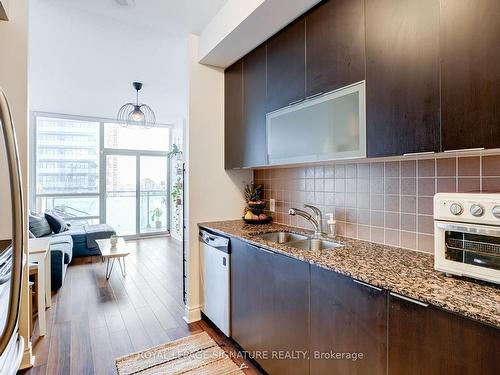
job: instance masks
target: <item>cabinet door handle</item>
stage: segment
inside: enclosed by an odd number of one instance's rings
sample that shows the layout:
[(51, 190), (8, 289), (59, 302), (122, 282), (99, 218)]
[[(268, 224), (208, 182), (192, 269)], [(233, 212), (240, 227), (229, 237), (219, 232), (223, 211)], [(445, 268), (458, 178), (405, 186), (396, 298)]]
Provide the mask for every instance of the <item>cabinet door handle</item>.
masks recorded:
[(314, 94), (306, 97), (306, 100), (309, 100), (319, 96), (323, 95), (323, 92), (319, 92), (319, 93)]
[(403, 300), (419, 305), (424, 307), (428, 307), (429, 306), (428, 304), (408, 297), (406, 297), (396, 293), (390, 292), (390, 295)]
[(484, 147), (479, 147), (477, 148), (470, 148), (462, 149), (446, 150), (443, 152), (447, 153), (464, 152), (477, 151), (481, 151), (485, 149)]
[(383, 289), (367, 283), (354, 279), (352, 280), (356, 283), (364, 286), (378, 291), (382, 291)]
[(288, 104), (288, 106), (290, 106), (301, 102), (305, 99), (298, 99), (300, 100), (293, 101)]
[(251, 247), (257, 250), (266, 252), (267, 253), (271, 254), (275, 254), (274, 252), (263, 248), (252, 244), (247, 244)]
[(435, 154), (435, 151), (427, 151), (425, 152), (420, 152), (408, 153), (404, 153), (403, 156), (413, 156), (426, 155)]

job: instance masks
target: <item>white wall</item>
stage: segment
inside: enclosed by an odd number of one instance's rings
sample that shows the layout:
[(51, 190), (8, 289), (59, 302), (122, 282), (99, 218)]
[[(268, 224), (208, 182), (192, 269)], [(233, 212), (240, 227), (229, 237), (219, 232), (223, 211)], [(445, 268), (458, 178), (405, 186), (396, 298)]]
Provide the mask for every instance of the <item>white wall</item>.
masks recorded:
[[(27, 50), (27, 11), (24, 6), (25, 0), (13, 2), (9, 7), (9, 15), (10, 21), (0, 21), (0, 43), (1, 49), (0, 78), (0, 86), (7, 95), (13, 116), (16, 128), (19, 150), (21, 155), (24, 191), (26, 195), (27, 177), (27, 141), (28, 137), (27, 128)], [(0, 145), (0, 178), (5, 184), (5, 188), (0, 189), (0, 204), (2, 208), (7, 207), (10, 211), (10, 191), (7, 187), (8, 183), (8, 175), (3, 138), (2, 134)], [(0, 239), (11, 238), (11, 216), (0, 215)]]
[[(10, 1), (9, 8), (9, 22), (0, 21), (0, 40), (1, 52), (0, 75), (0, 85), (7, 95), (13, 116), (16, 132), (21, 163), (22, 185), (24, 191), (25, 211), (27, 206), (26, 201), (28, 182), (28, 128), (27, 124), (28, 112), (28, 73), (27, 69), (28, 59), (28, 9), (27, 0)], [(28, 302), (27, 263), (26, 264), (23, 279), (21, 310), (19, 321), (19, 332), (25, 339), (25, 350), (23, 360), (25, 364), (29, 364), (31, 357), (31, 345), (28, 340), (29, 328), (28, 311), (26, 307)], [(0, 192), (3, 215), (0, 215), (0, 220), (4, 220), (6, 212), (10, 212), (10, 199), (5, 197), (9, 193), (6, 180), (2, 179), (2, 186)], [(5, 175), (6, 164), (0, 164), (1, 176)], [(3, 206), (7, 199), (9, 203), (5, 210)], [(0, 221), (0, 229), (5, 225)], [(27, 220), (27, 210), (24, 216)], [(7, 235), (11, 234), (10, 229)]]
[(185, 118), (186, 104), (187, 58), (187, 39), (165, 35), (155, 30), (122, 23), (114, 19), (60, 5), (44, 0), (30, 1), (30, 110), (111, 118), (115, 118), (119, 108), (127, 102), (135, 101), (135, 93), (131, 84), (132, 80), (145, 83), (139, 100), (153, 107), (159, 122), (166, 123)]
[(251, 171), (224, 171), (224, 73), (222, 69), (202, 65), (198, 63), (198, 47), (199, 37), (192, 34), (189, 38), (189, 79), (188, 102), (188, 119), (186, 135), (187, 179), (186, 177), (188, 234), (186, 239), (188, 252), (188, 298), (186, 310), (186, 321), (194, 321), (200, 319), (199, 267), (198, 229), (197, 224), (201, 222), (241, 218), (244, 205), (244, 201), (242, 193), (243, 182), (251, 181), (252, 177)]

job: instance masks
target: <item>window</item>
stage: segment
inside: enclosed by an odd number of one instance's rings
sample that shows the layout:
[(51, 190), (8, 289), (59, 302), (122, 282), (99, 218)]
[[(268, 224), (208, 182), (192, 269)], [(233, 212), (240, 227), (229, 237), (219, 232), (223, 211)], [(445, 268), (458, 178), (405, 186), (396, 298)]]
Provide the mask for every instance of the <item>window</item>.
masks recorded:
[(106, 222), (113, 226), (119, 235), (135, 236), (168, 232), (170, 213), (169, 184), (169, 171), (170, 165), (167, 154), (170, 148), (172, 126), (158, 124), (147, 130), (135, 126), (122, 127), (110, 120), (43, 114), (35, 114), (34, 119), (32, 148), (35, 166), (32, 177), (33, 184), (32, 188), (31, 209), (40, 212), (52, 209), (72, 224), (78, 224)]
[(169, 149), (170, 135), (170, 128), (166, 127), (160, 127), (156, 126), (147, 130), (147, 136), (144, 136), (146, 131), (142, 128), (134, 126), (123, 127), (115, 123), (104, 123), (104, 147), (112, 149), (146, 150), (149, 151), (160, 151), (164, 152)]
[(82, 221), (88, 223), (94, 223), (99, 222), (99, 155), (100, 123), (95, 121), (84, 121), (73, 119), (37, 116), (35, 126), (36, 152), (35, 179), (36, 183), (35, 210), (41, 212), (48, 210), (53, 210), (69, 221)]
[(56, 118), (36, 117), (36, 191), (37, 195), (95, 193), (99, 193), (99, 122), (92, 122), (71, 120)]

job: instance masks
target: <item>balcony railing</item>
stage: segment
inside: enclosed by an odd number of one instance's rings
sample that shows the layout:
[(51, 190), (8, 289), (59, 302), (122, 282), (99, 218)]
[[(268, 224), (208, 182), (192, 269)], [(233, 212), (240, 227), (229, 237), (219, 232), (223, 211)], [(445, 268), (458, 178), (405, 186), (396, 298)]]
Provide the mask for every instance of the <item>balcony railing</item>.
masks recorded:
[[(52, 210), (65, 220), (74, 224), (92, 224), (106, 221), (104, 220), (100, 206), (100, 194), (41, 194), (36, 196), (36, 209), (39, 213), (48, 210)], [(164, 190), (142, 190), (139, 196), (140, 214), (139, 216), (141, 232), (153, 232), (166, 231), (168, 228), (168, 193)], [(135, 202), (137, 196), (135, 191), (129, 190), (112, 190), (106, 192), (103, 203), (106, 204), (106, 199), (120, 198), (131, 199)], [(109, 212), (107, 221), (111, 221), (110, 223), (119, 219), (123, 213)], [(135, 216), (135, 212), (129, 212), (130, 215)], [(157, 222), (161, 222), (159, 228)], [(136, 203), (131, 203), (134, 207)]]

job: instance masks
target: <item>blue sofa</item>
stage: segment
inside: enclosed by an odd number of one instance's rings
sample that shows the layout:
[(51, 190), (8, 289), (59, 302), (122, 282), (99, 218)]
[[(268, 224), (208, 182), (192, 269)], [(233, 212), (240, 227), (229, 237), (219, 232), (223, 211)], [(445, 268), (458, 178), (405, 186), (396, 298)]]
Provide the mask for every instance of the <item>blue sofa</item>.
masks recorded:
[(62, 235), (58, 236), (52, 237), (50, 241), (51, 259), (51, 282), (52, 290), (58, 290), (62, 286), (65, 276), (67, 268), (73, 257), (73, 241), (71, 235)]
[[(102, 255), (94, 239), (107, 238), (116, 233), (111, 226), (104, 224), (73, 226), (68, 230), (55, 234), (48, 229), (42, 219), (38, 216), (30, 215), (30, 232), (39, 237), (51, 237), (50, 243), (51, 257), (51, 276), (52, 290), (57, 290), (62, 286), (66, 272), (68, 266), (74, 257), (82, 257), (96, 255)], [(42, 230), (39, 226), (43, 226)]]

